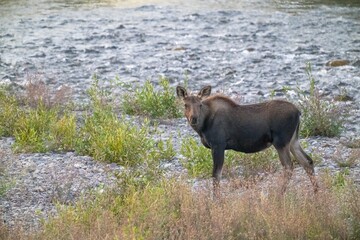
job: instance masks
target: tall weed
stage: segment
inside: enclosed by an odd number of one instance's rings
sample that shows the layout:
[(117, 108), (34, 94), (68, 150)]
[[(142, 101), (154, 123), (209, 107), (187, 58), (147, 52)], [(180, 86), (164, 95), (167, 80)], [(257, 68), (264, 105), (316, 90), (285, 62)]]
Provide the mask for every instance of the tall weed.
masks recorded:
[(315, 80), (312, 74), (311, 67), (310, 63), (308, 63), (306, 69), (306, 73), (308, 77), (310, 84), (309, 91), (309, 95), (299, 89), (297, 91), (299, 99), (299, 105), (302, 113), (301, 124), (301, 135), (306, 137), (311, 136), (324, 136), (331, 137), (338, 136), (341, 132), (343, 124), (343, 117), (341, 116), (339, 107), (333, 103), (329, 101), (325, 100), (321, 97), (317, 88), (315, 84)]

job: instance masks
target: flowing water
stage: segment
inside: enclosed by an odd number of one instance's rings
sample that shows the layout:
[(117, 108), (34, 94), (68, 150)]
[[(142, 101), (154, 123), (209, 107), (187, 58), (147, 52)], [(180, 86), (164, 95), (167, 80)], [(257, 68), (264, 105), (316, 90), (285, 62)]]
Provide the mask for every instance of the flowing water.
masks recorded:
[[(309, 82), (305, 73), (305, 64), (310, 61), (319, 87), (327, 94), (334, 94), (345, 91), (357, 101), (360, 100), (360, 2), (356, 0), (339, 1), (333, 0), (300, 0), (296, 1), (284, 0), (208, 0), (172, 0), (168, 1), (160, 0), (147, 1), (143, 0), (83, 0), (79, 1), (59, 0), (0, 0), (0, 81), (21, 85), (32, 75), (36, 75), (55, 87), (65, 84), (70, 86), (78, 99), (82, 99), (94, 73), (105, 79), (112, 79), (117, 76), (127, 83), (142, 82), (149, 79), (156, 83), (160, 75), (168, 77), (173, 85), (183, 83), (186, 78), (192, 88), (198, 88), (203, 85), (210, 84), (217, 90), (240, 94), (247, 101), (255, 101), (269, 96), (271, 92), (287, 87), (308, 88)], [(350, 60), (350, 64), (339, 67), (327, 67), (326, 62), (336, 59)]]

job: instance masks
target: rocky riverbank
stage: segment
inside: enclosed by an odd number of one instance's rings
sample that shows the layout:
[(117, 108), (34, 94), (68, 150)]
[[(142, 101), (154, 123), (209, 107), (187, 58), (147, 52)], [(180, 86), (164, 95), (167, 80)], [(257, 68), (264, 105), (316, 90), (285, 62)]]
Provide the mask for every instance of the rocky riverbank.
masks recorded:
[[(0, 209), (3, 221), (10, 227), (17, 226), (29, 230), (36, 230), (40, 226), (41, 220), (57, 214), (56, 204), (71, 204), (75, 202), (83, 195), (91, 191), (100, 191), (117, 183), (114, 174), (122, 171), (122, 167), (117, 165), (98, 162), (87, 156), (79, 156), (72, 152), (59, 154), (59, 153), (14, 154), (11, 149), (13, 139), (9, 138), (0, 139), (0, 165), (5, 167), (3, 178), (5, 177), (10, 185), (5, 195), (0, 198)], [(355, 162), (349, 169), (349, 175), (360, 185), (360, 153), (358, 149), (352, 149), (346, 146), (347, 138), (325, 138), (317, 137), (307, 139), (308, 144), (307, 151), (313, 153), (317, 160), (316, 169), (317, 174), (327, 171), (334, 174), (342, 170), (338, 162), (346, 162), (352, 157), (357, 158)], [(172, 139), (178, 151), (180, 141), (179, 132), (188, 135), (193, 134), (184, 120), (172, 120), (158, 127), (162, 130), (162, 137), (176, 136)], [(173, 176), (187, 174), (179, 162), (179, 153), (172, 160), (162, 164), (167, 176)], [(296, 167), (292, 184), (301, 184), (300, 179), (307, 179), (302, 167)], [(194, 182), (195, 187), (203, 184), (204, 180)], [(265, 180), (258, 184), (266, 186)]]

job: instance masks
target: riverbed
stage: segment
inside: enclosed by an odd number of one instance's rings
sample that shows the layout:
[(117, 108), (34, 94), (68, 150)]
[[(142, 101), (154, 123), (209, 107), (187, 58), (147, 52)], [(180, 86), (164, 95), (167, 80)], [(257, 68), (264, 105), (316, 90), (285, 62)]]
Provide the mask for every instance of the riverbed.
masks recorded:
[[(103, 79), (112, 79), (116, 77), (127, 83), (141, 83), (148, 79), (156, 83), (161, 75), (168, 77), (173, 85), (182, 84), (186, 80), (191, 87), (196, 89), (205, 84), (211, 84), (216, 90), (239, 94), (247, 101), (257, 101), (268, 97), (273, 90), (280, 90), (284, 87), (299, 87), (305, 90), (309, 84), (305, 72), (305, 64), (310, 61), (319, 88), (329, 95), (334, 95), (343, 90), (359, 101), (360, 77), (360, 8), (356, 1), (349, 5), (330, 4), (337, 1), (322, 1), (328, 4), (311, 4), (307, 1), (213, 1), (160, 1), (74, 1), (7, 1), (1, 0), (0, 5), (0, 81), (22, 86), (33, 74), (55, 88), (65, 84), (71, 87), (76, 99), (82, 100), (94, 74)], [(349, 65), (338, 67), (328, 67), (325, 63), (337, 59), (349, 60)]]

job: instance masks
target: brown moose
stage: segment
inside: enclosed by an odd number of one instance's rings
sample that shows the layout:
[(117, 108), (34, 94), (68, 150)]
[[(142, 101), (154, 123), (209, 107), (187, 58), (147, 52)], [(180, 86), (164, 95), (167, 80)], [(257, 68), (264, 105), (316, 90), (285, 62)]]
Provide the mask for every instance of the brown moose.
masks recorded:
[(204, 146), (211, 149), (213, 161), (213, 182), (215, 195), (219, 195), (219, 187), (224, 159), (224, 152), (228, 149), (246, 153), (252, 153), (261, 151), (273, 145), (277, 151), (281, 162), (284, 168), (284, 174), (285, 180), (280, 191), (285, 192), (288, 182), (292, 175), (293, 167), (290, 152), (303, 167), (310, 178), (312, 184), (316, 193), (318, 187), (315, 176), (313, 161), (302, 149), (298, 139), (300, 119), (300, 112), (292, 103), (281, 100), (273, 100), (257, 104), (239, 105), (229, 98), (222, 95), (211, 95), (211, 86), (207, 86), (201, 89), (197, 95), (190, 95), (185, 88), (179, 86), (176, 88), (177, 96), (183, 100), (185, 107), (185, 115), (190, 125), (199, 135)]

